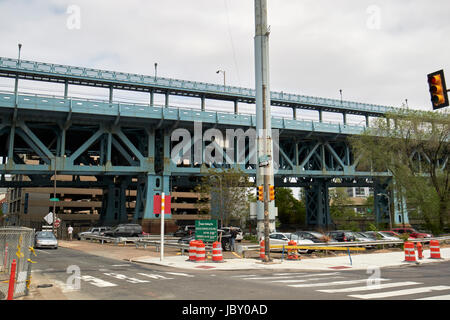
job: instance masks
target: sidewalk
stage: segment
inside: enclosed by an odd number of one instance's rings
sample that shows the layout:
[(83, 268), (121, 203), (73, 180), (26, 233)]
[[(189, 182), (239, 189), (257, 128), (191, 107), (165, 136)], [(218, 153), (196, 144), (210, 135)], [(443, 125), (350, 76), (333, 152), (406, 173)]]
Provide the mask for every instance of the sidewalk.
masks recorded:
[(197, 263), (189, 261), (187, 256), (172, 256), (164, 257), (163, 261), (159, 258), (134, 258), (129, 260), (133, 262), (165, 266), (189, 270), (211, 269), (232, 271), (243, 270), (262, 270), (266, 269), (275, 270), (328, 270), (332, 269), (365, 270), (369, 267), (387, 267), (417, 265), (441, 261), (446, 261), (450, 260), (450, 248), (441, 248), (441, 259), (430, 259), (430, 250), (424, 250), (424, 258), (415, 262), (404, 262), (404, 252), (375, 253), (351, 255), (351, 261), (349, 256), (345, 255), (334, 257), (307, 259), (302, 259), (298, 261), (275, 259), (270, 263), (264, 263), (257, 259), (225, 259), (223, 263), (208, 261), (204, 263)]

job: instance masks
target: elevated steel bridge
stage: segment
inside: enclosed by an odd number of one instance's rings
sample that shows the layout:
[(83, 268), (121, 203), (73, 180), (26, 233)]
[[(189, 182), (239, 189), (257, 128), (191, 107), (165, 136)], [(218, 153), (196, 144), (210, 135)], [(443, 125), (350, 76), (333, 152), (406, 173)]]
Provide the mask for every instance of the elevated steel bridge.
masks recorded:
[[(238, 103), (254, 103), (255, 98), (253, 89), (84, 68), (5, 58), (0, 58), (0, 77), (15, 79), (15, 90), (10, 92), (0, 92), (0, 156), (4, 158), (0, 168), (0, 186), (14, 187), (25, 186), (23, 181), (5, 181), (5, 174), (27, 175), (31, 180), (26, 186), (53, 186), (53, 174), (73, 175), (73, 182), (64, 182), (64, 186), (100, 187), (106, 190), (101, 218), (104, 223), (112, 224), (127, 221), (125, 190), (132, 187), (138, 191), (133, 220), (145, 222), (157, 218), (153, 213), (153, 195), (162, 192), (169, 193), (174, 186), (189, 187), (195, 185), (208, 167), (239, 167), (251, 176), (255, 175), (254, 151), (251, 134), (256, 124), (256, 115), (239, 113)], [(382, 117), (394, 108), (385, 106), (275, 92), (271, 92), (271, 105), (294, 109), (292, 119), (272, 117), (272, 127), (277, 138), (274, 146), (278, 156), (275, 186), (305, 187), (307, 210), (307, 224), (317, 226), (327, 226), (332, 223), (329, 213), (328, 188), (335, 186), (370, 186), (375, 188), (375, 211), (379, 222), (387, 221), (389, 204), (379, 193), (384, 193), (391, 178), (387, 172), (377, 172), (361, 167), (353, 155), (346, 139), (350, 135), (361, 133), (369, 124), (369, 117)], [(22, 79), (65, 84), (60, 96), (22, 93), (17, 87)], [(69, 85), (109, 88), (109, 100), (98, 100), (70, 97)], [(119, 103), (113, 99), (113, 90), (149, 92), (149, 104)], [(186, 96), (199, 98), (201, 102), (198, 109), (171, 106), (170, 96)], [(206, 110), (205, 99), (234, 102), (234, 112), (222, 112)], [(317, 110), (320, 121), (307, 121), (294, 118), (298, 109)], [(322, 121), (322, 112), (334, 112), (342, 115), (343, 123), (330, 124)], [(365, 116), (365, 126), (349, 125), (346, 119), (348, 114)], [(224, 141), (228, 130), (232, 130), (231, 141), (241, 147), (230, 150)], [(165, 105), (155, 105), (154, 94), (164, 94)], [(78, 176), (96, 176), (96, 182), (81, 182)], [(181, 140), (187, 149), (178, 150)], [(239, 154), (242, 161), (230, 161), (230, 155), (236, 160)], [(205, 157), (207, 151), (214, 155), (212, 159)], [(219, 147), (227, 152), (218, 153)], [(195, 158), (199, 149), (200, 158)]]

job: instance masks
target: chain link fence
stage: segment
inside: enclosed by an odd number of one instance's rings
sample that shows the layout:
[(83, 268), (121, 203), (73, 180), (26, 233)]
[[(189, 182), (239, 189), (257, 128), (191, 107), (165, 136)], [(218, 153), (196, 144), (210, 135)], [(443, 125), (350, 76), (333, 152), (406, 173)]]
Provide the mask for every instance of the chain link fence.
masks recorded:
[(12, 262), (15, 258), (16, 264), (14, 298), (28, 294), (29, 283), (28, 281), (31, 275), (31, 263), (33, 252), (32, 248), (34, 247), (34, 230), (29, 228), (21, 227), (2, 227), (0, 230), (0, 300), (6, 299), (8, 293), (8, 289)]

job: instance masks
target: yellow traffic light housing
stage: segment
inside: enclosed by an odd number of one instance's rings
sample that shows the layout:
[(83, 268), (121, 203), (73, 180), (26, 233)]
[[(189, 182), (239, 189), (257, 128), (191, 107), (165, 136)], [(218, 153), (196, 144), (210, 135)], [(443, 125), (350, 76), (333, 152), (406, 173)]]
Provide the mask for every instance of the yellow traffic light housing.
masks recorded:
[(273, 185), (269, 185), (269, 197), (270, 201), (276, 200), (275, 199), (275, 192), (274, 187)]
[(449, 102), (448, 98), (446, 85), (443, 70), (441, 70), (427, 75), (428, 79), (429, 88), (433, 109), (433, 110), (449, 106)]
[(257, 199), (260, 201), (264, 201), (264, 193), (263, 189), (264, 189), (263, 185), (261, 185), (257, 187)]

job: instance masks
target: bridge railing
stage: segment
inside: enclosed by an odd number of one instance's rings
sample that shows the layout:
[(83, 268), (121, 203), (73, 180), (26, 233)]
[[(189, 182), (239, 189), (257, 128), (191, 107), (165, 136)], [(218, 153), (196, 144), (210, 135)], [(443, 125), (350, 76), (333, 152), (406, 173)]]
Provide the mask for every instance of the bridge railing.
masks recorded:
[[(17, 98), (17, 102), (20, 108), (67, 112), (71, 111), (84, 113), (103, 114), (115, 116), (119, 115), (136, 117), (153, 115), (153, 118), (163, 118), (169, 120), (220, 122), (234, 124), (238, 124), (253, 127), (256, 123), (256, 115), (248, 113), (237, 113), (222, 111), (204, 111), (190, 107), (177, 108), (160, 105), (154, 105), (134, 103), (124, 103), (110, 102), (106, 100), (97, 99), (65, 98), (61, 96), (40, 94), (19, 94)], [(272, 117), (272, 128), (279, 128), (326, 132), (336, 132), (348, 134), (357, 134), (362, 132), (367, 127), (363, 126), (308, 120), (298, 120), (281, 117)], [(0, 91), (0, 107), (3, 105), (10, 107), (15, 107), (15, 96), (14, 92), (6, 91)]]
[[(255, 97), (255, 91), (254, 89), (200, 82), (127, 73), (64, 65), (13, 59), (0, 57), (0, 69), (3, 69), (15, 72), (23, 72), (43, 74), (60, 77), (71, 77), (89, 79), (92, 81), (126, 83), (132, 85), (143, 86), (151, 86), (155, 88), (170, 89), (185, 91), (194, 93), (201, 96), (202, 93), (211, 94), (217, 94), (241, 99), (243, 101), (254, 101)], [(381, 116), (387, 112), (395, 110), (395, 108), (387, 106), (349, 101), (343, 101), (335, 99), (308, 96), (296, 94), (280, 92), (271, 92), (270, 95), (274, 105), (284, 106), (286, 105), (295, 105), (301, 108), (305, 105), (317, 107), (326, 111), (329, 109), (340, 112), (356, 113), (360, 114), (365, 113)]]

